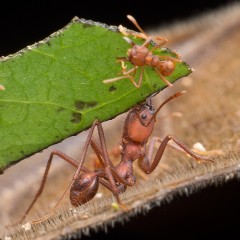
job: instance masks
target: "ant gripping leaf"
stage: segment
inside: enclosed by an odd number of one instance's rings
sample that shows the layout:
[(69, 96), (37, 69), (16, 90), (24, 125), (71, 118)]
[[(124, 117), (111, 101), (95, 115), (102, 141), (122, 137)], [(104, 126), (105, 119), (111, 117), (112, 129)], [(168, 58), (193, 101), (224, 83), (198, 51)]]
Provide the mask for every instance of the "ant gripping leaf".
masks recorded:
[[(177, 144), (181, 151), (186, 153), (198, 161), (215, 162), (207, 156), (200, 155), (194, 152), (173, 136), (167, 135), (161, 142), (153, 159), (152, 158), (154, 146), (159, 137), (154, 137), (150, 138), (156, 121), (156, 116), (165, 104), (174, 99), (184, 94), (185, 90), (174, 94), (169, 97), (160, 105), (155, 110), (152, 104), (151, 97), (143, 103), (132, 108), (127, 115), (124, 126), (122, 137), (122, 148), (121, 159), (119, 163), (114, 165), (110, 157), (107, 149), (105, 137), (101, 121), (95, 120), (89, 131), (79, 162), (61, 152), (56, 150), (51, 153), (47, 164), (41, 184), (32, 202), (18, 223), (21, 223), (25, 218), (41, 194), (45, 184), (53, 158), (56, 155), (66, 161), (77, 169), (74, 174), (71, 182), (55, 206), (49, 214), (31, 223), (39, 223), (47, 219), (53, 214), (70, 188), (70, 201), (73, 206), (81, 205), (91, 200), (98, 192), (99, 185), (103, 186), (113, 193), (120, 207), (124, 210), (129, 209), (120, 201), (119, 194), (123, 192), (129, 187), (133, 186), (137, 180), (134, 173), (134, 161), (137, 160), (139, 168), (146, 174), (152, 173), (158, 165), (169, 142), (171, 140)], [(101, 164), (95, 170), (90, 170), (84, 166), (87, 154), (87, 151), (90, 144)], [(98, 131), (99, 143), (93, 138), (93, 132), (96, 127)], [(148, 142), (148, 147), (146, 147)]]

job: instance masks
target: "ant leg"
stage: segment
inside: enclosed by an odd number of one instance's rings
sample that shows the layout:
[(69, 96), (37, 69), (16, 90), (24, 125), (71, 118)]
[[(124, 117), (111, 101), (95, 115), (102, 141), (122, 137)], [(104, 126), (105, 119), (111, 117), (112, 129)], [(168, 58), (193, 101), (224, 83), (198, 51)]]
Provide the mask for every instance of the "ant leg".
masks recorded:
[(70, 188), (72, 184), (72, 181), (65, 190), (64, 192), (54, 207), (49, 214), (46, 215), (42, 217), (37, 220), (32, 221), (32, 224), (37, 224), (42, 222), (46, 220), (53, 215), (53, 214), (60, 204), (67, 192)]
[(103, 164), (105, 169), (105, 172), (108, 177), (110, 184), (112, 188), (113, 192), (114, 195), (118, 195), (116, 194), (118, 193), (116, 184), (112, 174), (111, 169), (113, 166), (113, 165), (109, 158), (107, 150), (105, 138), (103, 129), (101, 123), (99, 122), (97, 126), (98, 130), (98, 132), (100, 143), (101, 151), (96, 143), (95, 148), (96, 146), (95, 150), (96, 150), (99, 152), (98, 155), (102, 155)]
[[(121, 207), (123, 210), (127, 210), (127, 207), (123, 204), (122, 204), (118, 195), (119, 194), (119, 190), (116, 184), (114, 177), (114, 176), (115, 174), (113, 169), (114, 169), (113, 165), (110, 160), (108, 155), (105, 138), (102, 126), (100, 122), (99, 121), (97, 125), (99, 137), (101, 150), (100, 150), (99, 154), (102, 154), (103, 164), (104, 162), (104, 170), (106, 175), (107, 175), (109, 183), (110, 183), (110, 191), (112, 192), (116, 199), (118, 203)], [(118, 173), (115, 177), (116, 178), (120, 181), (120, 179), (126, 183), (130, 184), (127, 182), (125, 182), (125, 180), (120, 177), (118, 178)]]
[(122, 69), (122, 71), (125, 76), (129, 78), (129, 79), (136, 88), (139, 88), (141, 86), (142, 82), (142, 78), (144, 70), (144, 66), (142, 66), (142, 71), (141, 69), (140, 77), (138, 83), (135, 81), (136, 70), (138, 69), (138, 66), (135, 66), (131, 69), (127, 71), (126, 70), (127, 67), (124, 65), (124, 61), (121, 61)]
[(150, 37), (148, 37), (145, 42), (140, 46), (143, 47), (147, 47), (150, 43), (152, 40), (152, 38)]
[[(208, 150), (210, 151), (205, 150), (201, 150), (195, 149), (193, 146), (192, 151), (193, 149), (194, 153), (199, 153), (197, 154), (212, 156), (217, 154), (218, 155), (224, 154), (223, 153), (223, 151), (218, 149)], [(183, 150), (183, 149), (176, 145), (174, 145), (170, 143), (168, 143), (168, 146), (175, 150), (186, 154), (188, 155), (190, 155)], [(158, 137), (154, 137), (156, 140), (157, 141), (160, 143), (162, 142), (162, 139)]]
[[(107, 151), (105, 139), (102, 127), (103, 126), (99, 124), (98, 126), (99, 128), (99, 136), (101, 144), (101, 149), (100, 146), (93, 140), (91, 143), (96, 154), (101, 160), (100, 160), (105, 168), (109, 168), (111, 172), (110, 176), (114, 177), (121, 183), (128, 186), (132, 186), (132, 184), (127, 181), (123, 178), (118, 175), (117, 171), (115, 171), (115, 168), (111, 161), (110, 160)], [(114, 182), (113, 186), (115, 184), (115, 180), (114, 181)], [(106, 174), (108, 175), (107, 171)], [(113, 188), (114, 190), (114, 187)]]
[(57, 155), (74, 166), (78, 168), (75, 174), (71, 183), (62, 196), (56, 205), (51, 212), (51, 213), (36, 221), (33, 222), (35, 223), (40, 222), (46, 219), (53, 214), (53, 213), (57, 208), (65, 195), (70, 186), (71, 186), (76, 179), (80, 172), (80, 171), (84, 169), (84, 167), (82, 166), (85, 159), (86, 153), (92, 136), (94, 129), (98, 122), (98, 120), (96, 120), (93, 124), (90, 130), (85, 144), (83, 150), (80, 161), (79, 163), (66, 155), (63, 153), (59, 151), (53, 151), (50, 156), (44, 173), (43, 179), (39, 188), (32, 202), (22, 218), (19, 222), (20, 223), (22, 222), (33, 206), (34, 204), (41, 194), (43, 190), (51, 164), (53, 156)]
[[(162, 59), (164, 59), (169, 60), (173, 62), (180, 62), (181, 64), (182, 60), (182, 58), (181, 60), (179, 56), (179, 58), (168, 56), (158, 56)], [(151, 51), (153, 50), (152, 48)]]
[[(72, 184), (72, 181), (65, 190), (61, 197), (58, 201), (57, 203), (51, 211), (50, 213), (39, 219), (31, 222), (33, 223), (31, 224), (36, 224), (40, 223), (45, 220), (46, 220), (53, 215), (53, 214), (58, 207), (61, 202), (66, 194), (70, 188)], [(99, 182), (105, 187), (111, 191), (112, 191), (111, 186), (101, 179), (99, 179)], [(87, 172), (92, 172), (86, 168), (84, 168), (84, 171)]]
[(148, 152), (147, 157), (142, 158), (139, 159), (138, 164), (141, 169), (146, 173), (149, 174), (153, 171), (154, 171), (160, 161), (162, 156), (169, 141), (172, 140), (184, 151), (196, 160), (199, 161), (205, 161), (214, 162), (214, 160), (213, 160), (208, 157), (197, 154), (191, 150), (189, 148), (174, 137), (170, 135), (167, 135), (163, 140), (160, 145), (154, 158), (152, 162), (150, 162), (150, 160), (148, 157), (151, 157), (153, 149), (153, 142), (152, 144), (149, 148)]
[(138, 84), (137, 84), (134, 79), (136, 72), (136, 68), (137, 70), (138, 66), (136, 66), (126, 72), (124, 69), (123, 72), (124, 75), (122, 76), (110, 79), (104, 80), (103, 83), (109, 83), (114, 82), (119, 80), (128, 78), (132, 83), (135, 87), (139, 88)]
[[(137, 82), (136, 82), (134, 78), (135, 77), (135, 73), (134, 75), (128, 75), (128, 77), (132, 84), (137, 88), (139, 88), (142, 84), (143, 74), (144, 70), (144, 66), (140, 67), (142, 68), (141, 71), (140, 76), (137, 84)], [(137, 67), (138, 66), (134, 67), (137, 68)]]
[[(149, 144), (148, 149), (147, 157), (148, 159), (152, 159), (152, 155), (154, 147), (156, 142), (159, 142), (160, 144), (164, 141), (159, 137), (152, 137)], [(188, 153), (186, 152), (181, 148), (177, 145), (173, 145), (172, 143), (168, 142), (167, 145), (168, 146), (175, 150), (185, 154), (188, 155)]]
[[(166, 38), (158, 36), (154, 37), (153, 36), (154, 42), (156, 42), (156, 46), (158, 46), (158, 48), (166, 44), (168, 41)], [(163, 42), (160, 42), (161, 41)]]
[(52, 151), (48, 160), (44, 173), (40, 186), (31, 203), (25, 212), (22, 218), (16, 223), (14, 225), (22, 223), (22, 222), (26, 217), (34, 205), (37, 200), (40, 196), (42, 192), (46, 182), (49, 171), (52, 161), (54, 155), (58, 156), (67, 162), (76, 167), (78, 167), (79, 163), (70, 157), (66, 155), (58, 150), (53, 150), (55, 151)]
[[(111, 166), (111, 171), (114, 177), (121, 183), (127, 186), (131, 186), (134, 184), (127, 181), (123, 178), (119, 176), (119, 175), (115, 169), (114, 166), (110, 160), (109, 162)], [(104, 162), (103, 157), (103, 152), (102, 152), (100, 147), (93, 139), (91, 142), (91, 146), (93, 147), (94, 151), (96, 154), (102, 165), (104, 166), (105, 162), (104, 164), (103, 160)]]
[(121, 76), (119, 77), (118, 77), (110, 79), (103, 80), (103, 83), (110, 83), (123, 79), (128, 78), (128, 76)]
[(172, 84), (159, 72), (157, 68), (155, 68), (155, 70), (159, 76), (167, 85), (171, 87), (172, 86), (174, 85)]
[[(97, 156), (97, 157), (99, 160), (102, 167), (104, 167), (104, 163), (102, 150), (101, 149), (97, 142), (93, 139), (92, 139), (90, 144), (94, 151)], [(114, 167), (111, 161), (110, 162), (111, 167)]]
[(92, 136), (96, 125), (97, 127), (100, 122), (97, 120), (95, 120), (90, 129), (88, 135), (87, 139), (83, 148), (83, 149), (79, 163), (78, 168), (73, 178), (72, 183), (76, 180), (83, 166), (83, 164), (85, 160), (86, 154), (92, 138)]

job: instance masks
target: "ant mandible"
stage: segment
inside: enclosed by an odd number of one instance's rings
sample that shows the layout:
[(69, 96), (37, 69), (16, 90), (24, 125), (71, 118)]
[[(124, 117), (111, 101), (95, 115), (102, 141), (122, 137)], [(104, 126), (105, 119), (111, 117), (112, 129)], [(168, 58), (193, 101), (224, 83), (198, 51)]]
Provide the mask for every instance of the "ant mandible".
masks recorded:
[[(121, 79), (128, 78), (136, 88), (140, 87), (142, 83), (144, 70), (145, 66), (149, 66), (155, 69), (156, 72), (159, 76), (169, 87), (173, 85), (164, 77), (171, 75), (175, 69), (175, 62), (181, 62), (182, 60), (174, 57), (168, 56), (162, 56), (154, 55), (153, 52), (155, 49), (159, 48), (167, 42), (167, 39), (163, 38), (159, 36), (154, 37), (150, 36), (144, 32), (137, 22), (132, 16), (128, 15), (128, 19), (132, 22), (141, 33), (129, 33), (125, 28), (120, 25), (119, 30), (123, 35), (127, 36), (131, 35), (135, 36), (139, 38), (145, 39), (145, 42), (141, 45), (135, 44), (132, 40), (127, 37), (123, 38), (133, 47), (129, 49), (127, 53), (128, 57), (118, 57), (118, 59), (121, 63), (121, 65), (123, 76), (105, 80), (102, 82), (106, 83), (110, 83)], [(137, 70), (140, 66), (141, 68), (140, 76), (138, 82), (135, 81), (135, 77)], [(125, 64), (128, 61), (135, 66), (132, 69), (128, 70)], [(148, 47), (151, 41), (156, 42), (155, 46), (149, 50)]]
[[(174, 94), (168, 98), (155, 110), (152, 104), (151, 97), (144, 102), (132, 108), (127, 115), (124, 126), (122, 138), (122, 150), (120, 163), (115, 166), (110, 159), (108, 153), (104, 133), (101, 122), (96, 120), (91, 127), (80, 158), (80, 161), (78, 162), (58, 150), (53, 151), (49, 157), (41, 184), (32, 202), (19, 222), (20, 224), (25, 218), (42, 192), (45, 184), (52, 160), (55, 154), (73, 166), (77, 168), (70, 185), (69, 185), (56, 205), (49, 214), (38, 220), (31, 223), (38, 223), (49, 218), (54, 212), (59, 205), (70, 187), (70, 200), (72, 205), (76, 207), (89, 201), (97, 194), (99, 183), (112, 192), (120, 206), (124, 210), (128, 208), (120, 202), (119, 194), (125, 191), (127, 187), (133, 186), (136, 181), (133, 170), (133, 162), (138, 159), (138, 166), (144, 173), (148, 174), (152, 173), (159, 163), (169, 141), (172, 140), (180, 147), (180, 149), (188, 154), (196, 160), (208, 161), (215, 162), (206, 156), (202, 156), (194, 152), (174, 137), (169, 134), (162, 140), (154, 158), (152, 159), (153, 150), (156, 142), (160, 138), (154, 137), (149, 141), (150, 136), (152, 133), (158, 112), (167, 102), (182, 95), (186, 91), (182, 91)], [(90, 170), (83, 165), (89, 145), (92, 147), (100, 163), (98, 167), (94, 170)], [(99, 143), (92, 137), (95, 127), (98, 129)]]

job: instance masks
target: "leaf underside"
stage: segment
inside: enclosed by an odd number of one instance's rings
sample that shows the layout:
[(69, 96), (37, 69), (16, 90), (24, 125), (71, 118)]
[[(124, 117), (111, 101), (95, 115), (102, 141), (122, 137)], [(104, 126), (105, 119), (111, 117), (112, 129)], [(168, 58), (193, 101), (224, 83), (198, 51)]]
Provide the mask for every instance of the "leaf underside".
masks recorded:
[[(13, 55), (1, 58), (0, 65), (0, 84), (4, 86), (6, 90), (0, 92), (0, 170), (2, 171), (12, 164), (68, 137), (76, 134), (90, 127), (94, 120), (106, 121), (126, 111), (139, 102), (143, 101), (149, 95), (166, 87), (164, 83), (150, 66), (145, 68), (143, 85), (139, 88), (135, 88), (130, 81), (126, 79), (105, 85), (102, 80), (120, 76), (121, 72), (120, 64), (116, 62), (116, 57), (125, 57), (130, 45), (122, 38), (122, 34), (118, 32), (117, 27), (102, 24), (82, 19), (74, 18), (70, 24), (44, 40)], [(182, 77), (188, 75), (191, 71), (185, 62), (176, 64), (176, 70), (167, 79), (172, 83)], [(155, 54), (175, 56), (169, 49), (160, 49)], [(140, 41), (134, 38), (134, 42)]]

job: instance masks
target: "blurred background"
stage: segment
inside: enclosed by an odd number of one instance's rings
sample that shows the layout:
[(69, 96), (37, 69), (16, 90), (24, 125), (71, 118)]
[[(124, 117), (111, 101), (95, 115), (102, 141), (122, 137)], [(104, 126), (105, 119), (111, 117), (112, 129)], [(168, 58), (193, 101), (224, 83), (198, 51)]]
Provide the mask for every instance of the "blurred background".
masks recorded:
[[(185, 0), (175, 2), (169, 1), (114, 1), (108, 2), (104, 1), (90, 2), (69, 0), (63, 3), (58, 1), (49, 1), (33, 1), (29, 3), (22, 1), (11, 3), (5, 3), (6, 5), (1, 7), (0, 22), (1, 35), (0, 40), (0, 56), (13, 53), (46, 37), (63, 27), (75, 16), (93, 20), (111, 25), (117, 25), (121, 24), (131, 29), (135, 29), (125, 16), (129, 13), (135, 17), (146, 32), (162, 27), (167, 28), (168, 25), (188, 21), (193, 18), (224, 7), (237, 1), (226, 0), (196, 1), (189, 2)], [(136, 238), (145, 236), (151, 239), (167, 239), (172, 237), (176, 234), (180, 237), (192, 239), (199, 237), (218, 237), (224, 234), (230, 237), (238, 232), (238, 225), (232, 217), (240, 214), (240, 209), (239, 205), (240, 199), (240, 185), (237, 180), (233, 180), (220, 186), (212, 186), (197, 192), (189, 196), (176, 197), (171, 203), (166, 203), (161, 208), (155, 207), (147, 214), (134, 217), (124, 224), (118, 224), (113, 228), (109, 228), (108, 235), (101, 231), (97, 233), (92, 233), (91, 237), (85, 237), (81, 239), (124, 239), (132, 237)]]

